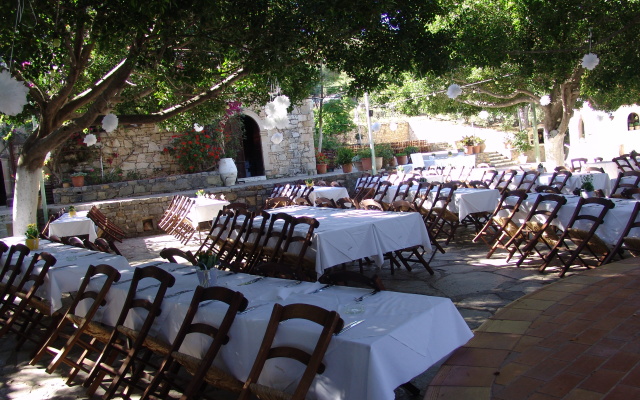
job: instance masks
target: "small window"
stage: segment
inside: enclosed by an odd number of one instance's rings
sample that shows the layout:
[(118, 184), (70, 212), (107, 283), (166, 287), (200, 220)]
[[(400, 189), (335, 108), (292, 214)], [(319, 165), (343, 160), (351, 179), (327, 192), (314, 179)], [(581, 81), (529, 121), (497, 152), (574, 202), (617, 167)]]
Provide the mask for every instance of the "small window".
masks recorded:
[(628, 117), (628, 130), (640, 130), (640, 119), (637, 113), (630, 113)]

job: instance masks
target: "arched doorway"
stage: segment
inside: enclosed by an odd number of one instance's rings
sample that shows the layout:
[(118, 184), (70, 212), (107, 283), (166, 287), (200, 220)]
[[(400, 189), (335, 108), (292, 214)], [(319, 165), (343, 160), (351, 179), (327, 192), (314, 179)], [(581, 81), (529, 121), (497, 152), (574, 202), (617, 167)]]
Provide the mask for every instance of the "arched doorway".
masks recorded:
[(236, 164), (238, 171), (238, 178), (261, 176), (265, 174), (260, 133), (260, 128), (254, 119), (246, 115), (242, 115), (242, 123), (244, 124), (245, 134), (243, 145), (236, 158)]

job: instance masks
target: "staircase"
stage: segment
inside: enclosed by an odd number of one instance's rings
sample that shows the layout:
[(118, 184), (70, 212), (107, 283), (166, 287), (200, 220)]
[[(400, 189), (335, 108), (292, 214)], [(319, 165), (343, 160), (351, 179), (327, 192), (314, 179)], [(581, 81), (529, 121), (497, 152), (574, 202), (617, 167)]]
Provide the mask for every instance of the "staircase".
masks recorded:
[(491, 166), (497, 168), (507, 168), (512, 166), (517, 165), (517, 162), (508, 158), (497, 152), (485, 152), (476, 154), (476, 165), (483, 163), (487, 163)]

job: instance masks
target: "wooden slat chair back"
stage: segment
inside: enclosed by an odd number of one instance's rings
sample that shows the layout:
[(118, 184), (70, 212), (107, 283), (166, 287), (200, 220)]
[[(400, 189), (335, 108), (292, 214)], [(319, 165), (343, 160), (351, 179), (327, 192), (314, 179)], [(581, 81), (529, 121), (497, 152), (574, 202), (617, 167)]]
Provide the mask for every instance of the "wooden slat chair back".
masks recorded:
[(537, 197), (531, 209), (518, 229), (504, 246), (509, 252), (508, 260), (514, 255), (516, 251), (520, 251), (520, 257), (516, 263), (518, 267), (523, 263), (525, 259), (535, 252), (543, 260), (544, 254), (537, 248), (538, 244), (544, 245), (547, 252), (556, 245), (559, 239), (558, 228), (552, 225), (560, 210), (567, 202), (566, 197), (556, 194), (544, 194)]
[(107, 240), (103, 238), (96, 238), (94, 241), (95, 246), (102, 252), (111, 253), (111, 248)]
[[(132, 387), (137, 385), (142, 374), (137, 369), (147, 365), (152, 353), (145, 350), (143, 344), (155, 320), (162, 312), (162, 302), (168, 289), (175, 284), (175, 277), (168, 272), (155, 266), (147, 266), (142, 268), (136, 268), (123, 307), (108, 341), (95, 362), (92, 369), (83, 385), (88, 388), (87, 393), (91, 397), (103, 381), (105, 376), (109, 375), (113, 378), (103, 397), (108, 398), (114, 397), (121, 387), (124, 386), (124, 397), (127, 397)], [(135, 309), (137, 313), (146, 314), (140, 328), (133, 330), (124, 325), (128, 315)], [(146, 297), (145, 292), (150, 289), (155, 290), (150, 299)], [(120, 359), (117, 369), (113, 366)]]
[[(229, 342), (230, 338), (228, 333), (238, 313), (245, 310), (248, 304), (247, 299), (240, 293), (221, 286), (205, 288), (197, 286), (186, 314), (175, 338), (169, 349), (160, 353), (164, 358), (157, 372), (141, 397), (141, 400), (152, 398), (168, 398), (168, 392), (176, 383), (178, 369), (181, 365), (191, 375), (183, 387), (182, 400), (197, 399), (204, 382), (228, 391), (237, 392), (242, 391), (242, 382), (212, 365), (221, 348)], [(212, 340), (204, 355), (200, 359), (180, 352), (181, 346), (192, 334), (209, 336)], [(228, 306), (224, 316), (219, 324), (202, 318), (198, 322), (194, 322), (199, 311), (204, 304), (212, 301), (224, 303)]]
[(242, 257), (241, 250), (243, 245), (243, 241), (248, 231), (252, 226), (256, 213), (246, 210), (238, 210), (234, 212), (234, 216), (229, 225), (228, 232), (222, 244), (218, 255), (220, 262), (222, 268), (226, 268), (236, 272), (242, 270)]
[(158, 227), (163, 229), (167, 225), (169, 221), (173, 216), (177, 209), (180, 202), (183, 201), (184, 197), (179, 195), (174, 195), (171, 200), (169, 205), (161, 217), (158, 222)]
[(182, 263), (186, 261), (188, 263), (195, 266), (198, 262), (196, 256), (189, 250), (185, 251), (181, 249), (175, 248), (165, 248), (160, 251), (159, 255), (163, 258), (167, 260), (172, 263)]
[(392, 198), (392, 202), (399, 200), (405, 200), (409, 197), (410, 191), (416, 182), (413, 178), (411, 178), (397, 183), (397, 188)]
[(284, 196), (280, 197), (266, 198), (264, 208), (265, 210), (279, 208), (293, 205), (293, 201), (287, 196)]
[(270, 216), (267, 230), (263, 235), (258, 257), (256, 261), (252, 267), (261, 262), (278, 262), (289, 232), (289, 226), (294, 217), (285, 213), (275, 213)]
[(8, 251), (4, 266), (0, 272), (0, 293), (3, 293), (0, 297), (0, 306), (5, 303), (6, 290), (14, 291), (16, 289), (13, 286), (16, 279), (22, 271), (22, 267), (25, 257), (30, 253), (30, 249), (25, 245), (20, 243), (11, 246)]
[(248, 272), (259, 262), (259, 258), (263, 236), (266, 232), (268, 223), (270, 219), (271, 215), (265, 211), (261, 211), (259, 215), (255, 215), (251, 222), (251, 225), (246, 227), (246, 232), (243, 239), (239, 254), (234, 261), (234, 269), (241, 271)]
[[(640, 231), (636, 230), (640, 227), (640, 221), (637, 220), (640, 213), (640, 202), (636, 202), (629, 217), (628, 221), (617, 242), (614, 246), (610, 253), (603, 262), (602, 264), (606, 264), (612, 261), (617, 256), (621, 257), (625, 250), (630, 253), (634, 258), (640, 256), (640, 237), (636, 234)], [(630, 236), (632, 230), (635, 229), (636, 235)]]
[[(275, 303), (264, 337), (253, 366), (244, 384), (239, 400), (249, 400), (253, 394), (260, 398), (271, 399), (279, 398), (283, 399), (304, 400), (315, 375), (324, 373), (325, 367), (322, 360), (334, 334), (338, 333), (342, 329), (343, 321), (335, 311), (328, 311), (316, 306), (304, 304), (292, 304), (284, 306)], [(267, 387), (257, 383), (267, 360), (278, 358), (288, 358), (299, 361), (304, 366), (304, 370), (298, 383), (292, 394), (284, 393), (273, 388)], [(322, 329), (311, 353), (301, 348), (290, 346), (273, 346), (277, 335), (279, 331), (287, 329), (287, 324), (281, 323), (293, 319), (304, 319), (315, 323)]]
[(464, 167), (464, 165), (457, 179), (458, 180), (464, 182), (468, 181), (470, 176), (472, 173), (474, 169), (474, 167), (473, 166), (469, 167)]
[(630, 172), (634, 171), (634, 169), (628, 158), (625, 156), (620, 156), (612, 159), (612, 161), (616, 163), (618, 169), (621, 173)]
[(389, 189), (392, 185), (392, 183), (388, 181), (379, 181), (377, 185), (376, 189), (373, 195), (372, 199), (376, 201), (382, 205), (385, 206), (385, 198)]
[(170, 235), (179, 223), (186, 213), (183, 211), (188, 203), (189, 198), (185, 196), (174, 196), (175, 200), (176, 201), (172, 201), (173, 206), (166, 210), (167, 215), (159, 222), (158, 226)]
[[(93, 321), (95, 315), (100, 308), (106, 305), (105, 298), (113, 283), (118, 282), (120, 278), (120, 273), (110, 265), (102, 264), (96, 266), (90, 265), (70, 306), (60, 317), (56, 322), (52, 323), (47, 339), (41, 345), (30, 363), (35, 366), (47, 353), (54, 356), (46, 368), (46, 373), (53, 373), (62, 362), (72, 367), (82, 369), (88, 373), (88, 369), (82, 368), (70, 354), (75, 347), (86, 349), (93, 346), (83, 340), (83, 334)], [(92, 302), (87, 311), (82, 318), (76, 314), (79, 303), (86, 300)], [(90, 283), (94, 278), (100, 283), (95, 285), (96, 289), (89, 288)], [(59, 338), (66, 341), (60, 348), (56, 347), (56, 343)], [(77, 327), (71, 333), (67, 333), (69, 325)]]
[(565, 170), (555, 171), (554, 172), (551, 179), (549, 182), (549, 186), (557, 188), (559, 193), (563, 190), (572, 175), (571, 171)]
[(511, 169), (513, 170), (503, 171), (497, 179), (495, 189), (499, 190), (501, 194), (508, 190), (511, 183), (517, 175), (517, 170)]
[(571, 170), (574, 172), (581, 172), (584, 165), (588, 163), (588, 159), (586, 158), (576, 158), (570, 160), (571, 164)]
[(640, 171), (634, 171), (620, 172), (617, 178), (614, 183), (611, 193), (610, 197), (618, 198), (622, 198), (622, 193), (625, 189), (629, 189), (636, 188), (640, 187)]
[(535, 184), (540, 174), (538, 171), (524, 171), (522, 178), (518, 185), (516, 189), (521, 189), (527, 192), (531, 192), (531, 190)]
[(308, 277), (304, 280), (316, 280), (315, 259), (307, 256), (308, 249), (312, 244), (313, 233), (320, 225), (319, 221), (314, 218), (303, 216), (291, 219), (288, 228), (288, 232), (280, 254), (274, 261), (291, 266), (297, 273), (299, 277)]
[[(404, 265), (407, 270), (411, 271), (410, 262), (419, 262), (432, 276), (434, 272), (431, 268), (428, 261), (423, 258), (426, 251), (422, 245), (416, 245), (396, 250), (389, 254), (385, 255), (385, 257), (390, 258), (391, 264), (391, 273), (394, 274), (394, 269), (395, 261), (398, 260)], [(395, 212), (418, 212), (414, 204), (405, 200), (398, 200), (390, 203), (388, 211)], [(407, 256), (403, 253), (411, 253)]]
[(218, 254), (227, 236), (230, 224), (234, 217), (235, 213), (232, 209), (221, 209), (218, 213), (206, 237), (196, 253), (211, 251)]
[(488, 169), (484, 171), (480, 179), (483, 182), (489, 187), (492, 185), (498, 176), (498, 171), (494, 169)]
[(450, 241), (454, 239), (455, 233), (460, 223), (458, 216), (449, 210), (448, 207), (452, 200), (457, 186), (445, 183), (441, 185), (435, 185), (431, 192), (435, 191), (431, 203), (431, 207), (424, 216), (425, 222), (430, 235), (436, 241), (442, 234), (445, 238), (445, 244), (448, 245)]
[[(577, 260), (582, 266), (589, 268), (602, 265), (611, 252), (611, 248), (596, 234), (596, 230), (603, 222), (606, 215), (615, 205), (610, 199), (598, 198), (591, 198), (585, 199), (581, 197), (569, 223), (556, 244), (551, 250), (544, 263), (539, 269), (542, 273), (555, 257), (559, 259), (563, 266), (559, 276), (563, 277)], [(597, 215), (592, 215), (588, 210), (595, 207), (599, 210)], [(566, 243), (568, 241), (572, 242), (575, 246), (571, 249)], [(593, 262), (585, 260), (587, 255), (594, 258)], [(587, 211), (583, 212), (584, 207)]]
[(518, 225), (512, 221), (516, 214), (520, 209), (521, 204), (528, 196), (524, 190), (507, 190), (502, 194), (496, 207), (487, 219), (486, 223), (476, 235), (473, 240), (474, 243), (481, 239), (489, 248), (489, 252), (486, 258), (490, 258), (494, 251), (493, 247), (497, 240), (507, 239), (511, 236), (502, 236), (506, 228), (515, 233)]
[(20, 349), (25, 342), (29, 341), (39, 344), (43, 339), (36, 335), (35, 328), (43, 328), (41, 321), (43, 317), (51, 315), (51, 305), (35, 294), (45, 282), (46, 275), (50, 267), (56, 264), (56, 258), (47, 252), (34, 254), (27, 268), (23, 271), (17, 268), (12, 271), (12, 281), (18, 283), (11, 287), (7, 285), (2, 294), (4, 301), (0, 310), (0, 323), (2, 327), (0, 331), (0, 338), (10, 332), (17, 334), (19, 338), (16, 348)]
[(412, 202), (417, 210), (420, 211), (425, 205), (429, 200), (428, 196), (430, 191), (435, 185), (440, 184), (439, 182), (434, 182), (432, 183), (424, 181), (425, 182), (418, 182), (416, 190)]
[(557, 187), (548, 185), (539, 185), (535, 187), (535, 192), (538, 193), (561, 194), (561, 191)]

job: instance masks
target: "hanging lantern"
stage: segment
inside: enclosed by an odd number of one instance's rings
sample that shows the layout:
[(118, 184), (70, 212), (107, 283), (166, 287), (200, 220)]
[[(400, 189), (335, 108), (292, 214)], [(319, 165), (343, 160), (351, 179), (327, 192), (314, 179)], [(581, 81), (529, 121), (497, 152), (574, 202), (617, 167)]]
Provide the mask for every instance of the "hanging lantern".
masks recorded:
[(9, 72), (9, 71), (5, 70), (0, 73), (0, 112), (1, 112), (7, 115), (14, 116), (22, 112), (23, 108), (27, 103), (27, 99), (26, 97), (29, 90), (23, 83), (18, 81), (12, 77)]
[(599, 63), (599, 59), (596, 54), (592, 53), (589, 53), (585, 55), (584, 56), (581, 63), (582, 67), (583, 67), (589, 70), (593, 70)]
[(102, 128), (107, 132), (111, 132), (115, 130), (117, 128), (118, 124), (118, 119), (116, 115), (111, 113), (106, 115), (105, 116), (102, 121)]
[(389, 125), (389, 129), (392, 131), (396, 131), (398, 127), (398, 124), (395, 122), (391, 122)]
[(447, 96), (452, 99), (454, 99), (459, 96), (462, 92), (462, 90), (460, 86), (456, 84), (453, 84), (449, 86), (447, 90)]
[(551, 103), (551, 99), (549, 95), (545, 95), (540, 98), (540, 105), (545, 106), (549, 105)]
[(96, 138), (95, 134), (88, 134), (84, 137), (83, 141), (87, 146), (91, 146), (96, 144), (97, 142), (97, 136)]
[(485, 110), (482, 110), (478, 115), (480, 119), (487, 120), (489, 116), (489, 113)]

